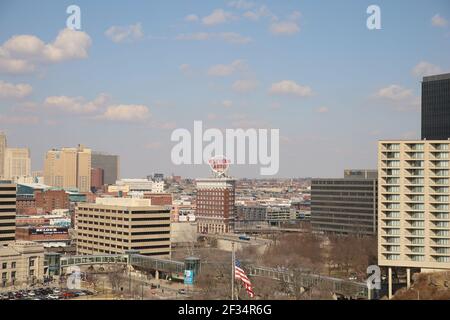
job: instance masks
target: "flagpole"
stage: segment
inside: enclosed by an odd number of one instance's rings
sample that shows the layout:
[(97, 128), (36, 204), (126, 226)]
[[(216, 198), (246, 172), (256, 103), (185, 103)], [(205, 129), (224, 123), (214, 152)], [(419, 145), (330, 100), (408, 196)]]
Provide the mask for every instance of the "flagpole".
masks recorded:
[(231, 288), (231, 300), (234, 300), (234, 292), (235, 268), (235, 244), (233, 240), (232, 245), (232, 271)]

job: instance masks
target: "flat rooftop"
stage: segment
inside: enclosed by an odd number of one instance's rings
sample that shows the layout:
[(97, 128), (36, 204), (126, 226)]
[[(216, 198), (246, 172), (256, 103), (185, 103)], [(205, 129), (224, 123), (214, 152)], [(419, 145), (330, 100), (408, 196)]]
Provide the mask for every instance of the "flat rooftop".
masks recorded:
[(432, 81), (445, 80), (450, 79), (450, 73), (444, 73), (446, 74), (441, 74), (428, 76), (424, 76), (423, 78), (423, 82), (428, 82)]

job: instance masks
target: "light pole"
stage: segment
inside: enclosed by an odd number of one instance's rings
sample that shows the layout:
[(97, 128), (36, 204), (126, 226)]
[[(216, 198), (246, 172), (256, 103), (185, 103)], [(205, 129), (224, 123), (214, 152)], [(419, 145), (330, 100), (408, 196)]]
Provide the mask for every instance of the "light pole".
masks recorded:
[(234, 290), (235, 266), (235, 244), (233, 240), (232, 245), (232, 271), (231, 288), (231, 300), (234, 300)]

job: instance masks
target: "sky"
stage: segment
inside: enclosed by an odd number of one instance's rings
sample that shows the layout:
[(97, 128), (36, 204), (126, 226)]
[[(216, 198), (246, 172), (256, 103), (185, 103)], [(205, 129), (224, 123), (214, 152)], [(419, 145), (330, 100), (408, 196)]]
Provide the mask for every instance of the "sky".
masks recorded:
[[(174, 165), (171, 159), (171, 151), (175, 144), (170, 138), (174, 129), (185, 128), (192, 132), (196, 120), (203, 121), (204, 128), (255, 128), (280, 129), (279, 172), (274, 177), (341, 177), (345, 168), (376, 168), (377, 141), (383, 139), (420, 139), (420, 88), (423, 75), (450, 72), (450, 2), (446, 0), (414, 1), (350, 0), (346, 1), (288, 0), (268, 1), (244, 0), (206, 1), (202, 0), (164, 1), (38, 1), (0, 0), (0, 131), (6, 132), (9, 146), (31, 148), (33, 170), (42, 169), (45, 152), (50, 149), (83, 144), (95, 150), (120, 155), (122, 177), (142, 177), (155, 172), (193, 177), (209, 176), (208, 165)], [(231, 165), (230, 174), (237, 177), (260, 177), (260, 165)], [(76, 4), (81, 10), (81, 29), (77, 31), (66, 29), (67, 8)], [(368, 6), (373, 4), (380, 7), (381, 30), (368, 30), (366, 23)]]

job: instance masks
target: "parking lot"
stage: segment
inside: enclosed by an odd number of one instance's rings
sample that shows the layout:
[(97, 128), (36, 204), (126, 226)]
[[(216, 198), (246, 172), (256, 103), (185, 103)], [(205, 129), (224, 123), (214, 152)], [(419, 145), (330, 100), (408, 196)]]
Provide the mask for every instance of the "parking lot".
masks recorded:
[(68, 289), (52, 288), (48, 287), (46, 288), (39, 288), (26, 290), (22, 290), (12, 291), (0, 293), (0, 300), (58, 300), (71, 299), (83, 296), (91, 296), (95, 294), (95, 293), (89, 290), (72, 290)]

